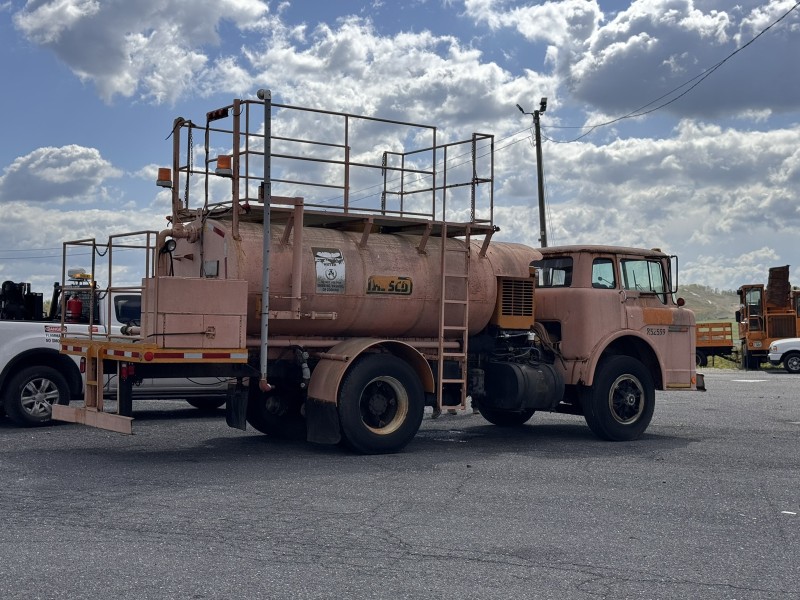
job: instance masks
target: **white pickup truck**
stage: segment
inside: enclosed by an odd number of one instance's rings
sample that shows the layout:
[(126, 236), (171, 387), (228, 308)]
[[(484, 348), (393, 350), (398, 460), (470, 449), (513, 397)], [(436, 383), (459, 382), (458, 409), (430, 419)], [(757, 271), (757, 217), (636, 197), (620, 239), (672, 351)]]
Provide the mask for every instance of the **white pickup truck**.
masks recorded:
[[(61, 318), (61, 285), (55, 283), (48, 313), (44, 315), (42, 294), (31, 292), (30, 284), (5, 281), (0, 289), (0, 416), (4, 413), (17, 424), (29, 426), (50, 422), (52, 403), (67, 404), (72, 400), (82, 399), (84, 377), (77, 357), (65, 355), (59, 352), (62, 328), (69, 333), (87, 334), (89, 330), (89, 300), (92, 294), (88, 285), (85, 292), (73, 293), (64, 302), (66, 319)], [(132, 391), (133, 399), (158, 399), (181, 398), (203, 411), (224, 405), (228, 384), (224, 379), (215, 378), (189, 379), (160, 379), (137, 382)], [(117, 331), (124, 325), (138, 324), (141, 308), (140, 293), (116, 293), (110, 303), (98, 297), (92, 312), (93, 332), (104, 333), (107, 326)], [(116, 390), (116, 376), (107, 378), (104, 395), (113, 395)]]
[(778, 366), (783, 363), (784, 368), (788, 373), (800, 374), (800, 338), (786, 338), (773, 341), (770, 345), (768, 353), (768, 360), (774, 366)]

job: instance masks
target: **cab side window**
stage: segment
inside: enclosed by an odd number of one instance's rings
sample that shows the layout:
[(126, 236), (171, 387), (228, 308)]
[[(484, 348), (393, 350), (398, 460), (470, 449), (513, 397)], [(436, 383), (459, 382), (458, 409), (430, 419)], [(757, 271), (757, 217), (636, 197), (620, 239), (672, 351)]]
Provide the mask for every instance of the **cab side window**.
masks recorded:
[(534, 261), (531, 265), (536, 268), (536, 287), (541, 288), (570, 287), (572, 283), (573, 262), (571, 257), (548, 257), (538, 261)]
[(605, 258), (597, 258), (593, 260), (592, 271), (592, 288), (611, 289), (616, 288), (616, 279), (613, 260)]

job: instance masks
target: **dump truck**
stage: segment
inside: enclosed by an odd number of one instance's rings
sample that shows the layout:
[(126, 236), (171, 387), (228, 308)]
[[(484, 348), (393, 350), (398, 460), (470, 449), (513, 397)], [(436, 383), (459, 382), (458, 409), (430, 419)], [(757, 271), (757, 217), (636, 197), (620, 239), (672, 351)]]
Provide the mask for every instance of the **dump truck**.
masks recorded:
[[(477, 407), (484, 419), (500, 427), (523, 425), (539, 410), (580, 415), (602, 440), (631, 440), (643, 435), (654, 414), (656, 390), (702, 390), (702, 376), (695, 373), (695, 315), (676, 298), (677, 258), (659, 250), (606, 246), (569, 246), (541, 248), (495, 240), (494, 136), (478, 133), (463, 141), (440, 143), (436, 127), (274, 103), (268, 90), (260, 90), (257, 99), (240, 99), (206, 114), (205, 124), (178, 117), (172, 126), (173, 166), (159, 169), (157, 183), (169, 192), (172, 208), (168, 228), (65, 243), (64, 253), (89, 251), (106, 257), (109, 288), (133, 249), (143, 255), (142, 322), (116, 336), (63, 336), (62, 352), (82, 356), (90, 367), (89, 388), (111, 368), (120, 375), (118, 413), (105, 412), (101, 394), (87, 393), (85, 407), (54, 407), (55, 418), (131, 433), (127, 389), (141, 376), (208, 374), (236, 378), (226, 405), (227, 425), (280, 437), (302, 437), (317, 444), (345, 444), (360, 453), (397, 452), (415, 437), (427, 406), (433, 413)], [(416, 145), (410, 150), (397, 147), (403, 139)]]
[(737, 290), (740, 306), (736, 313), (742, 364), (743, 369), (758, 370), (761, 364), (768, 361), (769, 344), (778, 339), (800, 337), (800, 292), (791, 286), (789, 279), (789, 265), (769, 268), (767, 287), (762, 284), (744, 284)]

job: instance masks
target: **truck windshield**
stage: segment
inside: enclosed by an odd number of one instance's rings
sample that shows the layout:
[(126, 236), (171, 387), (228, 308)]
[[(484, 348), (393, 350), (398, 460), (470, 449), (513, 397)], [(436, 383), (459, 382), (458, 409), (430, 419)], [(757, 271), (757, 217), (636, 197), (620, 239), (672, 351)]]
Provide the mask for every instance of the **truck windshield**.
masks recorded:
[(655, 294), (660, 298), (663, 303), (666, 303), (666, 295), (665, 280), (661, 262), (652, 260), (621, 260), (621, 266), (623, 289)]
[(571, 287), (572, 281), (573, 261), (571, 257), (553, 257), (535, 261), (531, 264), (536, 268), (536, 286), (540, 288), (565, 287)]

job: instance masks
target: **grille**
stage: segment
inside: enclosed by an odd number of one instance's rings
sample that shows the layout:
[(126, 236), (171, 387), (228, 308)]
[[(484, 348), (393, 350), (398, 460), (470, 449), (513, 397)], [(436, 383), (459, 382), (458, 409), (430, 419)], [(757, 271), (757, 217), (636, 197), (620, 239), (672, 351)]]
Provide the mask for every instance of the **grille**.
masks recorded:
[(501, 296), (502, 300), (501, 307), (501, 315), (506, 316), (521, 316), (526, 317), (533, 316), (534, 308), (534, 284), (533, 280), (518, 280), (504, 279), (502, 283)]
[(796, 321), (794, 315), (776, 315), (769, 317), (768, 321), (769, 325), (768, 337), (775, 338), (795, 337), (795, 325)]

